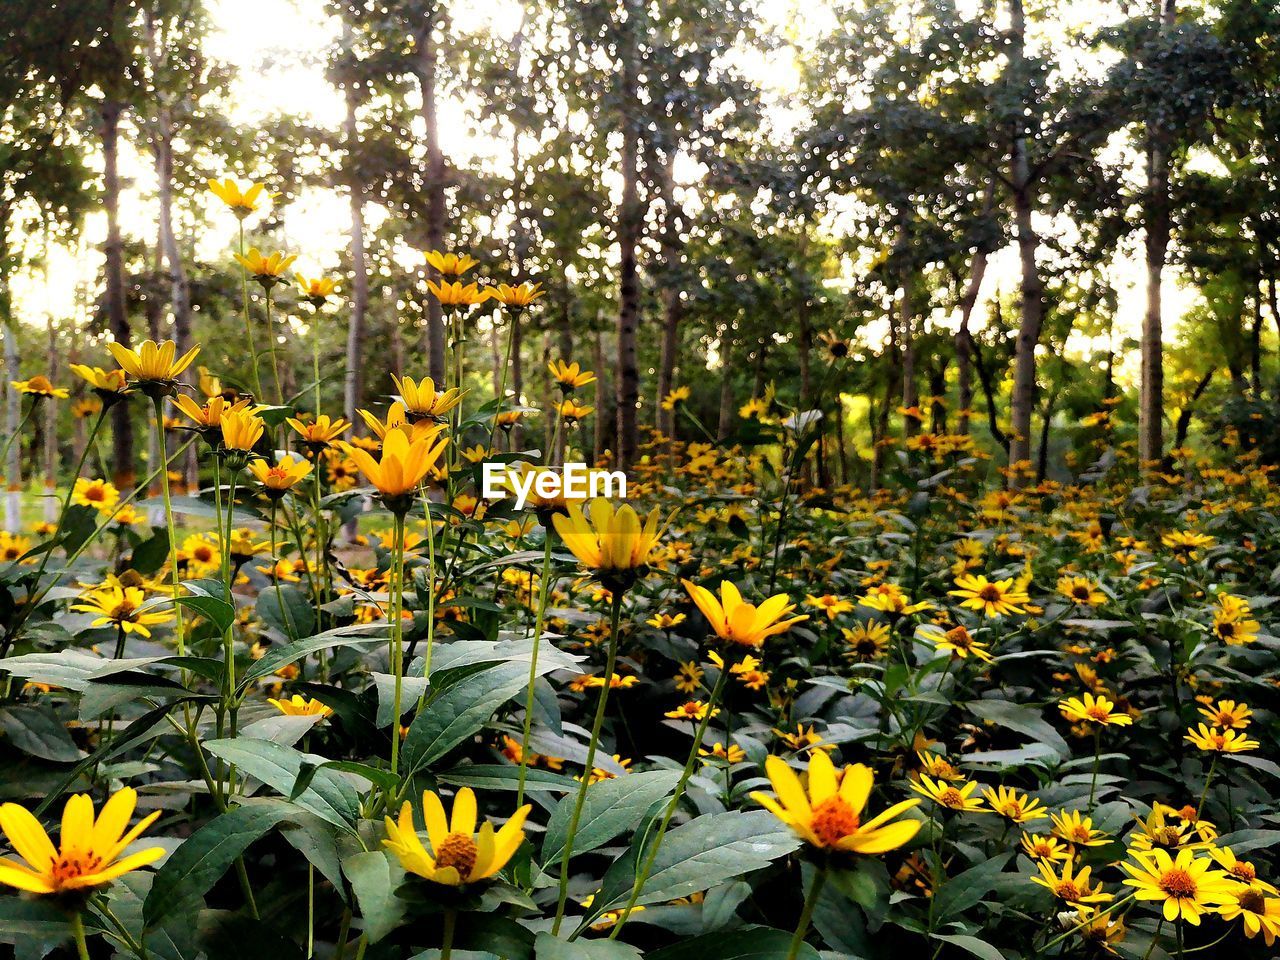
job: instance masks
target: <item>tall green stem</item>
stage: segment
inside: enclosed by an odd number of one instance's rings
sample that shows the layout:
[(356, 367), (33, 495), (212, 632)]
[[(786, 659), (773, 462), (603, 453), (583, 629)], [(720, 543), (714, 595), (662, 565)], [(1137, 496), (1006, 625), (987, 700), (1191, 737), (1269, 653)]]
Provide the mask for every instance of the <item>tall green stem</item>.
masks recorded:
[[(725, 662), (707, 703), (705, 713), (696, 730), (693, 741), (680, 778), (650, 847), (641, 870), (635, 879), (629, 900), (609, 935), (609, 939), (616, 939), (622, 928), (629, 918), (641, 895), (654, 866), (659, 850), (669, 826), (678, 808), (689, 780), (696, 765), (705, 733), (722, 696), (730, 671), (729, 663)], [(726, 751), (729, 746), (729, 738), (726, 734)]]
[(623, 594), (621, 590), (614, 589), (611, 610), (611, 623), (606, 668), (591, 731), (586, 760), (568, 830), (561, 865), (556, 915), (552, 927), (552, 935), (558, 935), (562, 924), (567, 901), (570, 865), (576, 834), (580, 821), (587, 790), (590, 784), (612, 678), (615, 670), (619, 627)]
[(79, 960), (90, 960), (86, 939), (86, 935), (81, 914), (78, 910), (72, 914), (70, 922)]
[(798, 956), (808, 930), (812, 917), (826, 880), (827, 867), (825, 862), (816, 868), (815, 872), (805, 899), (801, 914), (787, 953), (786, 960), (794, 960)]
[[(242, 294), (243, 316), (247, 346), (250, 354), (255, 396), (260, 402), (263, 398), (263, 394), (260, 377), (257, 353), (252, 328), (249, 305), (248, 284), (248, 270), (242, 266)], [(239, 253), (242, 258), (245, 252), (243, 219), (238, 227), (238, 241)]]
[(270, 286), (264, 286), (266, 325), (268, 340), (268, 347), (271, 359), (273, 374), (277, 390), (277, 403), (282, 406), (284, 402), (283, 384), (278, 360), (277, 337), (274, 330), (272, 314), (273, 300)]
[(389, 617), (391, 621), (391, 645), (390, 656), (394, 679), (391, 760), (391, 773), (398, 777), (399, 763), (399, 733), (402, 705), (403, 681), (403, 629), (401, 611), (403, 593), (404, 539), (405, 519), (403, 513), (395, 513), (394, 518), (393, 568)]
[(1215, 753), (1211, 763), (1197, 808), (1196, 819), (1199, 820), (1214, 776), (1219, 755)]
[(156, 394), (153, 398), (155, 426), (157, 437), (157, 448), (160, 453), (161, 467), (159, 474), (166, 521), (172, 589), (175, 602), (175, 640), (179, 656), (185, 656), (185, 635), (183, 611), (182, 605), (176, 603), (181, 590), (177, 559), (176, 528), (172, 507), (168, 469), (167, 439), (165, 434), (161, 395)]
[(538, 605), (533, 634), (533, 643), (531, 656), (521, 743), (520, 764), (516, 805), (517, 809), (523, 805), (528, 766), (529, 744), (534, 706), (538, 656), (545, 620), (545, 613), (548, 595), (553, 537), (551, 529), (547, 529), (545, 533), (544, 554), (540, 577)]

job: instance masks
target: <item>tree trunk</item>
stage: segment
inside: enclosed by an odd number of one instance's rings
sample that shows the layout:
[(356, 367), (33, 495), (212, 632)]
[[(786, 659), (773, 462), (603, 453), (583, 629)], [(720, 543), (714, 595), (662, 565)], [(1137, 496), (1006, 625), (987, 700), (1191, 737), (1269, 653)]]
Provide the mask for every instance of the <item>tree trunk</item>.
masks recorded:
[[(363, 194), (355, 154), (357, 147), (356, 94), (353, 86), (348, 85), (346, 92), (346, 114), (344, 124), (344, 133), (347, 149), (346, 173), (348, 181), (351, 220), (350, 233), (352, 268), (352, 305), (348, 331), (344, 383), (344, 416), (353, 423), (358, 422), (356, 412), (361, 400), (362, 389), (363, 349), (368, 305), (369, 287), (364, 235)], [(349, 43), (349, 27), (345, 37)]]
[[(721, 367), (721, 377), (717, 429), (717, 439), (723, 439), (729, 436), (732, 431), (735, 411), (734, 406), (732, 357), (733, 345), (727, 334), (720, 338), (719, 348)], [(759, 351), (763, 353), (763, 344)]]
[[(1163, 361), (1161, 279), (1166, 260), (1170, 234), (1170, 215), (1168, 137), (1150, 120), (1147, 129), (1147, 197), (1145, 223), (1145, 243), (1147, 286), (1147, 301), (1142, 330), (1141, 345), (1138, 457), (1140, 461), (1160, 461), (1163, 453)], [(1175, 16), (1175, 0), (1155, 0), (1161, 33), (1173, 27)]]
[(594, 363), (596, 374), (596, 412), (593, 451), (595, 463), (599, 463), (608, 445), (607, 429), (611, 420), (607, 410), (607, 403), (610, 393), (606, 369), (606, 353), (602, 318), (597, 317), (597, 324), (594, 336)]
[(1179, 414), (1176, 424), (1174, 444), (1175, 449), (1182, 447), (1186, 442), (1196, 403), (1206, 390), (1214, 375), (1215, 369), (1210, 367), (1198, 382), (1190, 398)]
[(656, 427), (663, 436), (675, 437), (675, 410), (664, 410), (660, 402), (675, 388), (675, 372), (677, 361), (679, 328), (683, 313), (681, 294), (681, 283), (677, 282), (677, 266), (680, 256), (680, 214), (676, 207), (673, 171), (675, 151), (668, 151), (658, 175), (658, 184), (665, 211), (662, 240), (663, 274), (664, 280), (662, 294), (663, 325), (657, 389)]
[[(444, 156), (440, 146), (437, 95), (437, 51), (434, 37), (435, 11), (434, 6), (425, 21), (414, 34), (416, 46), (416, 72), (419, 80), (422, 115), (425, 127), (426, 151), (425, 189), (427, 200), (425, 229), (428, 249), (443, 250), (447, 211), (445, 192), (447, 170)], [(445, 331), (441, 306), (433, 296), (427, 300), (427, 350), (431, 378), (438, 384), (445, 383)]]
[[(124, 283), (123, 246), (119, 224), (120, 185), (118, 167), (119, 121), (124, 106), (117, 101), (108, 99), (102, 103), (100, 132), (103, 146), (104, 178), (103, 204), (107, 215), (107, 236), (104, 250), (105, 256), (106, 308), (109, 330), (116, 342), (128, 346), (132, 341), (125, 299)], [(135, 478), (133, 430), (129, 404), (121, 403), (114, 407), (112, 413), (113, 435), (113, 481), (122, 491), (132, 488)]]
[[(1024, 481), (1022, 472), (1030, 462), (1031, 420), (1036, 401), (1036, 352), (1041, 336), (1043, 317), (1043, 289), (1036, 259), (1038, 240), (1032, 225), (1034, 187), (1031, 176), (1025, 137), (1020, 131), (1013, 143), (1010, 172), (1020, 265), (1020, 321), (1015, 347), (1014, 377), (1011, 401), (1009, 461), (1011, 487), (1021, 487)], [(1021, 0), (1012, 0), (1013, 50), (1011, 62), (1020, 72), (1024, 67), (1023, 49), (1025, 26)]]
[(989, 431), (996, 443), (1008, 452), (1009, 446), (1009, 437), (999, 425), (997, 404), (992, 376), (990, 372), (983, 361), (981, 352), (970, 334), (967, 339), (969, 348), (969, 352), (975, 363), (986, 404)]
[(625, 470), (635, 458), (638, 446), (638, 425), (639, 379), (637, 357), (637, 333), (640, 305), (637, 255), (644, 217), (638, 190), (639, 132), (635, 118), (629, 114), (636, 100), (638, 83), (634, 31), (640, 11), (636, 0), (626, 0), (626, 23), (622, 25), (622, 63), (620, 73), (619, 103), (622, 114), (621, 166), (622, 192), (618, 226), (619, 259), (619, 310), (617, 324), (617, 466)]
[(931, 396), (931, 432), (937, 435), (947, 434), (947, 410), (944, 396), (946, 388), (946, 370), (948, 363), (948, 358), (940, 357), (937, 361), (929, 366), (929, 388)]
[(959, 328), (955, 336), (955, 347), (957, 359), (957, 373), (958, 393), (957, 432), (962, 435), (970, 434), (970, 421), (973, 398), (972, 365), (970, 324), (984, 278), (989, 254), (984, 250), (979, 250), (974, 253), (969, 281), (960, 303), (961, 317)]
[[(909, 265), (905, 262), (907, 255), (908, 233), (904, 219), (900, 222), (899, 243), (904, 261), (901, 268), (899, 311), (899, 332), (902, 349), (902, 406), (909, 410), (918, 407), (919, 399), (916, 372), (915, 325), (912, 301), (913, 293), (913, 276)], [(905, 415), (903, 424), (905, 436), (910, 436), (917, 432), (921, 421), (910, 415)]]

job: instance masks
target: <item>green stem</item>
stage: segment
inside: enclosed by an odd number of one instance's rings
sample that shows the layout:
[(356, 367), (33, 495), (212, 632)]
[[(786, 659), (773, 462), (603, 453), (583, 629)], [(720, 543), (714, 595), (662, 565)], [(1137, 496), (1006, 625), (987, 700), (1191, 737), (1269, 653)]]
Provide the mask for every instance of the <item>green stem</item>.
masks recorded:
[(545, 620), (545, 612), (548, 598), (553, 535), (551, 530), (545, 530), (544, 553), (539, 586), (539, 599), (533, 634), (533, 640), (522, 733), (518, 790), (516, 805), (517, 809), (523, 805), (527, 774), (529, 748), (534, 704), (538, 656)]
[(1149, 960), (1159, 939), (1161, 931), (1165, 922), (1162, 916), (1158, 923), (1147, 950), (1144, 954), (1142, 960)]
[(1219, 755), (1215, 753), (1211, 763), (1197, 808), (1196, 819), (1199, 820), (1214, 776)]
[(162, 496), (165, 512), (172, 586), (175, 603), (175, 639), (178, 655), (185, 656), (185, 634), (182, 604), (176, 604), (181, 588), (177, 560), (176, 528), (172, 506), (168, 470), (167, 439), (165, 433), (161, 397), (157, 394), (153, 399), (157, 444), (161, 462), (160, 475)]
[(568, 830), (561, 862), (556, 916), (552, 928), (553, 935), (558, 935), (563, 921), (568, 895), (569, 871), (576, 833), (581, 819), (583, 806), (594, 768), (594, 760), (597, 749), (616, 661), (620, 617), (623, 594), (621, 590), (614, 589), (611, 607), (611, 624), (606, 667), (591, 731), (587, 756)]
[(391, 645), (390, 656), (394, 679), (391, 758), (391, 773), (398, 777), (399, 763), (399, 731), (402, 707), (403, 667), (403, 630), (401, 614), (403, 591), (403, 566), (405, 517), (403, 513), (396, 513), (394, 517), (393, 566), (392, 574), (390, 611), (391, 625)]
[(616, 939), (622, 928), (629, 918), (639, 899), (656, 861), (659, 850), (669, 826), (678, 808), (688, 782), (696, 765), (705, 733), (723, 693), (730, 671), (730, 665), (725, 662), (707, 703), (705, 715), (699, 723), (682, 773), (647, 855), (640, 873), (636, 876), (630, 898), (610, 933), (609, 939)]
[(456, 926), (457, 914), (456, 909), (448, 908), (444, 913), (442, 943), (440, 958), (444, 960), (450, 960)]
[(79, 960), (90, 960), (81, 912), (77, 911), (72, 914), (70, 923), (76, 947)]
[[(257, 352), (254, 340), (250, 315), (248, 289), (248, 271), (242, 266), (242, 293), (243, 315), (247, 343), (252, 363), (252, 369), (255, 397), (260, 401), (264, 398), (261, 384)], [(239, 253), (242, 258), (245, 252), (244, 243), (244, 232), (243, 219), (239, 224)]]
[(1095, 746), (1095, 756), (1092, 771), (1091, 784), (1087, 812), (1091, 814), (1093, 811), (1096, 792), (1096, 787), (1100, 764), (1100, 755), (1101, 727), (1097, 727), (1094, 732)]
[(265, 286), (264, 291), (267, 334), (274, 378), (277, 389), (277, 403), (283, 407), (284, 402), (283, 385), (281, 378), (278, 359), (277, 338), (273, 327), (272, 314), (273, 299), (270, 286)]
[[(22, 434), (25, 427), (33, 415), (38, 404), (38, 400), (33, 400), (14, 433), (8, 437), (0, 451), (0, 472), (5, 469), (9, 450), (14, 441)], [(20, 484), (21, 468), (19, 463), (19, 476), (14, 478), (5, 478), (9, 486)]]
[(821, 894), (826, 878), (827, 867), (825, 862), (817, 867), (804, 902), (803, 908), (789, 947), (786, 960), (794, 960), (798, 956), (806, 935), (817, 903)]
[[(58, 521), (52, 539), (56, 541), (64, 526), (70, 507), (76, 481), (80, 478), (87, 458), (107, 414), (107, 408), (104, 407), (95, 420), (82, 452), (62, 503)], [(46, 569), (49, 558), (52, 554), (52, 550), (45, 550), (33, 580), (37, 583)], [(3, 456), (0, 456), (0, 463), (3, 463)]]

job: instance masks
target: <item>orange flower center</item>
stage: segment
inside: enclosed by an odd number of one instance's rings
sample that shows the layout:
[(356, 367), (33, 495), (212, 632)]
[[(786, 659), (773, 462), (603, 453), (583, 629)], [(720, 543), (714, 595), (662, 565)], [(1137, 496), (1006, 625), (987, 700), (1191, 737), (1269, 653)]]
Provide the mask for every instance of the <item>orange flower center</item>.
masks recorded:
[(436, 862), (437, 868), (454, 867), (463, 880), (467, 879), (476, 863), (478, 852), (477, 847), (471, 836), (452, 832), (441, 843), (436, 853)]
[(978, 595), (983, 600), (989, 603), (998, 602), (1001, 598), (1001, 591), (994, 585), (989, 585), (982, 588)]
[(1243, 882), (1250, 883), (1256, 880), (1256, 871), (1252, 864), (1237, 861), (1228, 871), (1231, 876)]
[(834, 847), (843, 838), (855, 832), (860, 826), (860, 817), (843, 798), (838, 795), (831, 797), (814, 807), (811, 825), (814, 834), (824, 847)]
[(95, 485), (88, 488), (84, 491), (85, 499), (92, 501), (101, 501), (105, 500), (105, 492), (103, 488)]
[(1183, 869), (1175, 867), (1167, 871), (1160, 876), (1158, 883), (1159, 888), (1169, 897), (1179, 899), (1192, 899), (1196, 896), (1197, 886), (1194, 878)]
[(938, 796), (938, 800), (942, 805), (952, 809), (962, 809), (964, 806), (964, 797), (959, 791), (951, 787), (949, 787)]
[(1241, 910), (1251, 913), (1262, 914), (1266, 913), (1266, 901), (1260, 891), (1250, 889), (1238, 895), (1238, 903)]
[(102, 865), (101, 857), (88, 852), (75, 850), (63, 853), (51, 864), (51, 876), (57, 885), (61, 885), (66, 882), (96, 872)]
[(1110, 708), (1101, 706), (1096, 704), (1089, 707), (1085, 712), (1088, 717), (1093, 720), (1102, 722), (1108, 720), (1110, 716)]
[(1078, 901), (1084, 892), (1073, 882), (1069, 881), (1060, 881), (1055, 888), (1055, 893), (1057, 897), (1065, 901)]
[(1198, 811), (1193, 805), (1187, 804), (1176, 813), (1183, 821), (1193, 822), (1198, 819)]
[(1083, 600), (1088, 599), (1090, 595), (1090, 591), (1088, 587), (1083, 585), (1079, 585), (1073, 588), (1073, 594), (1075, 598)]

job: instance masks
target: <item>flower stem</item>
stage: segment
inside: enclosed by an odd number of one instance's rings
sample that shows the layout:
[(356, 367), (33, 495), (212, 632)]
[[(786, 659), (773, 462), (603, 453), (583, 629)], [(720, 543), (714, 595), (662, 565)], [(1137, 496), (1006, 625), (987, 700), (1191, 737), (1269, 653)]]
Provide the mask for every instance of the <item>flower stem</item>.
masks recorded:
[(794, 960), (798, 955), (809, 927), (815, 908), (825, 883), (827, 868), (825, 862), (816, 868), (803, 906), (802, 911), (789, 947), (786, 960)]
[(444, 913), (442, 942), (440, 960), (450, 960), (456, 926), (457, 914), (456, 909), (448, 908)]
[(1206, 778), (1205, 784), (1197, 806), (1196, 819), (1199, 820), (1214, 776), (1218, 759), (1218, 755), (1215, 753), (1210, 765)]
[(1097, 781), (1100, 763), (1101, 727), (1097, 727), (1094, 732), (1095, 746), (1095, 756), (1092, 771), (1091, 784), (1088, 805), (1088, 813), (1092, 813), (1094, 808)]
[(549, 584), (552, 547), (552, 530), (545, 530), (544, 553), (539, 586), (539, 599), (532, 640), (532, 648), (521, 743), (520, 764), (516, 805), (517, 809), (523, 804), (527, 774), (529, 746), (535, 697), (538, 655), (544, 626)]
[[(253, 380), (256, 398), (261, 401), (263, 397), (257, 353), (253, 334), (249, 307), (248, 284), (248, 270), (242, 266), (242, 293), (243, 315), (247, 343), (252, 363)], [(244, 232), (243, 219), (239, 224), (239, 254), (244, 257)]]
[(153, 404), (157, 437), (157, 447), (160, 453), (161, 467), (159, 471), (162, 496), (165, 512), (172, 586), (175, 603), (175, 638), (178, 656), (186, 656), (183, 607), (176, 602), (181, 590), (177, 560), (176, 528), (172, 506), (168, 470), (167, 439), (165, 433), (161, 396), (157, 395), (153, 399)]
[[(609, 939), (616, 939), (637, 903), (654, 866), (658, 852), (673, 817), (678, 807), (697, 761), (704, 736), (713, 714), (722, 696), (730, 670), (727, 661), (723, 667), (706, 705), (706, 711), (698, 726), (683, 770), (640, 872), (635, 879), (629, 900), (610, 933)], [(730, 738), (726, 735), (726, 752), (730, 745)]]
[(399, 763), (399, 732), (402, 704), (403, 682), (403, 628), (401, 614), (403, 591), (404, 539), (405, 519), (403, 513), (396, 513), (394, 520), (393, 566), (391, 587), (392, 591), (389, 616), (391, 620), (391, 645), (390, 656), (394, 679), (391, 758), (391, 773), (398, 777)]
[(70, 922), (79, 960), (90, 960), (81, 912), (77, 911), (72, 914)]
[(586, 795), (591, 779), (612, 678), (616, 663), (619, 625), (623, 595), (622, 591), (614, 589), (611, 607), (611, 623), (606, 668), (591, 731), (586, 760), (568, 830), (561, 862), (557, 908), (552, 928), (552, 935), (558, 935), (563, 921), (568, 895), (569, 872), (575, 837), (580, 822)]

